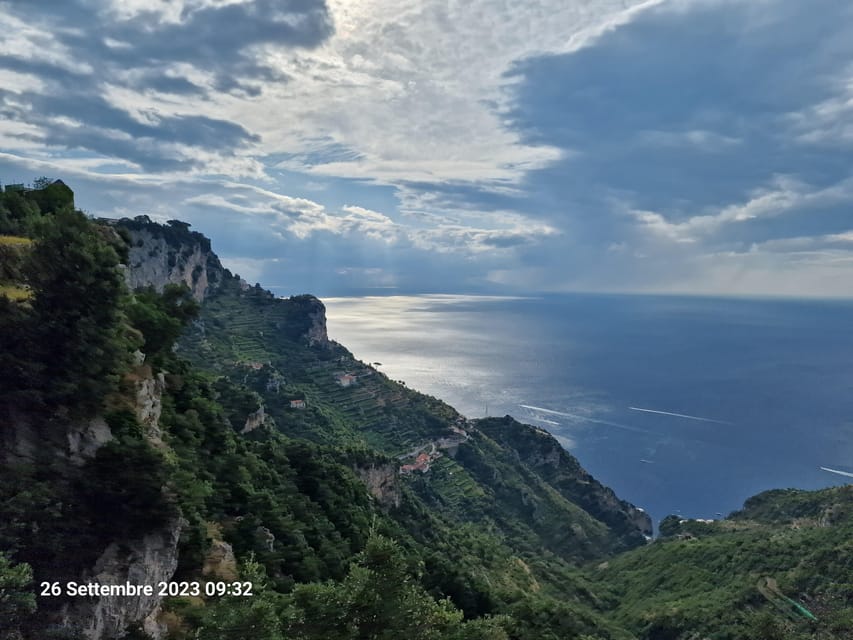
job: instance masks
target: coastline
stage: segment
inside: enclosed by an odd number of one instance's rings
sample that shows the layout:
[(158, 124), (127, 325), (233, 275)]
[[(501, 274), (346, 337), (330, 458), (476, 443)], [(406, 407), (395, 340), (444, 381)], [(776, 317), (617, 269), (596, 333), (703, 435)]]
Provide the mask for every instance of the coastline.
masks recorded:
[[(842, 394), (836, 394), (837, 406), (825, 409), (827, 426), (812, 437), (809, 417), (812, 405), (805, 388), (783, 392), (797, 382), (793, 371), (781, 373), (777, 360), (818, 360), (827, 346), (816, 337), (816, 345), (804, 341), (790, 357), (782, 350), (765, 363), (759, 358), (776, 345), (771, 342), (748, 354), (764, 374), (727, 364), (726, 357), (738, 358), (735, 349), (763, 334), (784, 336), (791, 323), (841, 325), (824, 314), (826, 303), (814, 305), (732, 300), (715, 316), (705, 317), (716, 308), (707, 301), (671, 297), (567, 296), (553, 299), (442, 296), (379, 296), (326, 299), (329, 334), (366, 362), (381, 362), (377, 369), (416, 390), (438, 397), (470, 418), (506, 415), (547, 430), (569, 449), (593, 475), (626, 499), (647, 509), (655, 522), (672, 513), (688, 518), (716, 519), (742, 507), (744, 499), (768, 489), (783, 487), (817, 489), (845, 484), (845, 478), (819, 470), (821, 466), (846, 470), (842, 457), (853, 450), (853, 427), (832, 429), (832, 423), (853, 414)], [(565, 328), (550, 319), (549, 305), (567, 305), (574, 313), (573, 325)], [(853, 351), (852, 343), (843, 345), (822, 371), (811, 371), (815, 384), (823, 384), (828, 371), (837, 378), (832, 362)], [(612, 321), (601, 328), (595, 316), (620, 313), (631, 322)], [(766, 408), (760, 398), (772, 393), (777, 385), (785, 397)], [(721, 321), (733, 337), (708, 331)], [(699, 327), (709, 345), (692, 344)], [(707, 359), (704, 367), (690, 368), (698, 353)], [(720, 399), (742, 392), (742, 397), (720, 405)], [(774, 315), (781, 304), (789, 315)], [(813, 392), (828, 397), (831, 390)]]

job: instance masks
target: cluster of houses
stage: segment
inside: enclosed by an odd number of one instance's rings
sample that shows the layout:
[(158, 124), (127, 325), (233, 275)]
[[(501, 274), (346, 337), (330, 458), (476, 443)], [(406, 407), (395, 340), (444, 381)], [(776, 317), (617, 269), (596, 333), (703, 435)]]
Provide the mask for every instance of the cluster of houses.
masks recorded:
[(421, 453), (418, 455), (413, 463), (400, 466), (400, 473), (405, 475), (416, 472), (426, 473), (429, 470), (431, 461), (442, 455), (434, 450), (432, 453)]
[[(401, 461), (416, 455), (414, 462), (401, 465), (399, 473), (406, 475), (416, 472), (426, 473), (430, 468), (430, 464), (442, 455), (441, 449), (455, 450), (456, 447), (470, 439), (470, 434), (460, 426), (466, 424), (465, 419), (459, 419), (455, 425), (449, 426), (454, 435), (447, 436), (434, 441), (398, 458)], [(424, 450), (430, 448), (429, 454)]]

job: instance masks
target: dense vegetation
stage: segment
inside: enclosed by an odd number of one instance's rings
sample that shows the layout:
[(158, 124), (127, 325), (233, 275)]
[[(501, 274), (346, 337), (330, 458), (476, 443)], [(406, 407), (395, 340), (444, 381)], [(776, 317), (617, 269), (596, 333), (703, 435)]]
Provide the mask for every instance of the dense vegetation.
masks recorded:
[[(530, 639), (845, 638), (853, 626), (853, 496), (849, 487), (816, 493), (783, 491), (758, 495), (724, 522), (708, 523), (666, 518), (658, 541), (644, 544), (642, 515), (594, 480), (547, 434), (508, 418), (468, 421), (439, 400), (407, 389), (353, 358), (346, 349), (325, 339), (321, 304), (309, 295), (281, 300), (223, 270), (201, 306), (182, 283), (128, 290), (123, 274), (130, 252), (145, 250), (144, 237), (164, 237), (179, 253), (169, 256), (169, 269), (209, 242), (179, 221), (160, 226), (143, 217), (111, 225), (93, 220), (73, 208), (73, 195), (64, 184), (40, 179), (34, 189), (14, 188), (0, 195), (0, 434), (9, 450), (0, 471), (0, 638), (73, 638), (76, 630), (58, 625), (65, 598), (34, 598), (34, 582), (80, 579), (112, 542), (127, 547), (154, 531), (181, 530), (176, 580), (200, 580), (210, 575), (252, 581), (255, 597), (177, 597), (166, 600), (163, 618), (175, 640), (375, 638)], [(400, 465), (420, 451), (433, 453), (428, 473), (399, 474)], [(139, 393), (157, 387), (158, 415), (153, 421), (139, 412)], [(69, 434), (96, 433), (100, 429), (110, 437), (70, 452)], [(211, 575), (214, 550), (234, 550)], [(350, 373), (357, 383), (344, 387), (337, 377)], [(146, 638), (136, 625), (124, 637)], [(22, 448), (22, 437), (39, 444)]]
[[(732, 640), (742, 638), (790, 639), (807, 638), (841, 639), (853, 637), (853, 485), (816, 492), (790, 490), (770, 491), (750, 499), (742, 510), (719, 522), (682, 521), (671, 515), (661, 526), (663, 537), (648, 547), (620, 555), (596, 568), (590, 575), (596, 586), (609, 591), (608, 599), (618, 621), (639, 632), (641, 638), (680, 638), (687, 629), (708, 638)], [(801, 612), (792, 601), (806, 608), (816, 619)]]

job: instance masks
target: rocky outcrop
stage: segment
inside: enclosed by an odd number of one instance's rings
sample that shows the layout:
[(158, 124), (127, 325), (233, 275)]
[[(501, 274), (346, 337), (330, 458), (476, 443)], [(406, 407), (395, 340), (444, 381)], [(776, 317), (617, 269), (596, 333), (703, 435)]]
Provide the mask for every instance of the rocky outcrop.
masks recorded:
[[(81, 581), (95, 582), (106, 585), (115, 584), (154, 585), (169, 581), (177, 568), (178, 556), (178, 543), (183, 522), (175, 518), (164, 527), (156, 529), (135, 540), (117, 540), (108, 545), (89, 572)], [(162, 599), (155, 591), (154, 595), (112, 596), (101, 596), (95, 600), (82, 600), (65, 609), (63, 617), (63, 626), (81, 630), (86, 640), (103, 640), (120, 636), (131, 624), (140, 623), (147, 634), (157, 640), (165, 637), (166, 629), (158, 621)], [(165, 378), (162, 372), (153, 377), (143, 364), (139, 370), (144, 374), (135, 381), (135, 413), (147, 440), (155, 447), (164, 448), (159, 420), (162, 410), (162, 395), (165, 389)], [(69, 436), (70, 449), (83, 461), (94, 454), (98, 446), (112, 437), (109, 428), (102, 419), (97, 418), (89, 423), (86, 429), (78, 429)]]
[(306, 334), (310, 346), (314, 346), (329, 347), (329, 342), (326, 322), (325, 307), (320, 301), (315, 298), (316, 301), (315, 310), (309, 313), (311, 324)]
[(247, 418), (243, 428), (240, 433), (245, 434), (250, 432), (260, 427), (265, 423), (267, 416), (263, 404), (256, 411), (250, 414)]
[[(78, 477), (82, 467), (94, 457), (100, 448), (114, 437), (106, 420), (100, 416), (84, 419), (70, 417), (63, 409), (48, 415), (38, 415), (8, 408), (0, 412), (5, 428), (0, 431), (3, 437), (0, 459), (5, 464), (21, 463), (42, 464), (49, 460), (53, 470), (70, 478)], [(79, 576), (67, 578), (80, 583), (153, 585), (170, 579), (176, 569), (178, 556), (177, 547), (182, 525), (181, 520), (173, 520), (165, 526), (148, 531), (134, 539), (115, 540), (104, 549), (93, 566)], [(156, 593), (152, 595), (82, 597), (76, 598), (62, 610), (58, 622), (67, 629), (81, 633), (86, 640), (104, 640), (120, 637), (130, 624), (139, 623), (154, 640), (165, 638), (165, 631), (157, 621), (161, 599)], [(165, 380), (162, 374), (155, 377), (140, 364), (140, 374), (135, 384), (134, 410), (148, 440), (156, 446), (163, 446), (159, 424)]]
[(67, 434), (69, 457), (74, 464), (81, 465), (94, 456), (98, 449), (104, 444), (113, 438), (110, 428), (104, 419), (98, 416), (80, 425), (68, 429)]
[(218, 579), (228, 581), (233, 581), (238, 579), (239, 575), (237, 563), (232, 546), (223, 540), (213, 540), (205, 557), (201, 574), (209, 579)]
[(306, 340), (310, 347), (331, 348), (332, 342), (328, 339), (326, 320), (326, 309), (322, 302), (314, 296), (306, 294), (283, 299), (304, 319), (304, 324), (300, 334), (301, 338)]
[(129, 288), (152, 286), (160, 292), (168, 284), (186, 284), (197, 301), (202, 302), (207, 295), (219, 287), (223, 278), (224, 270), (218, 258), (211, 250), (209, 240), (201, 234), (189, 231), (188, 223), (171, 221), (165, 225), (155, 223), (145, 216), (139, 216), (131, 220), (127, 219), (112, 223), (126, 230), (130, 238), (128, 264), (124, 274)]
[(603, 485), (584, 469), (576, 459), (549, 433), (536, 427), (522, 424), (507, 416), (501, 419), (496, 418), (476, 420), (477, 427), (492, 439), (515, 451), (519, 461), (533, 470), (569, 501), (583, 509), (594, 518), (607, 525), (617, 540), (627, 546), (633, 546), (651, 538), (653, 531), (652, 519), (641, 509), (617, 497), (613, 490)]
[(80, 582), (95, 582), (104, 585), (121, 585), (126, 584), (155, 586), (154, 595), (120, 596), (101, 596), (95, 600), (79, 598), (63, 611), (63, 627), (79, 630), (87, 640), (103, 640), (107, 638), (120, 637), (131, 624), (140, 623), (146, 633), (156, 640), (164, 639), (166, 630), (158, 621), (162, 599), (157, 593), (156, 585), (161, 582), (169, 582), (177, 567), (178, 555), (177, 548), (183, 521), (174, 520), (165, 527), (151, 532), (137, 540), (115, 542), (109, 545), (97, 560), (92, 574)]
[(368, 466), (355, 467), (354, 471), (366, 486), (371, 496), (384, 507), (400, 507), (402, 496), (396, 467), (390, 464), (380, 465), (372, 464)]
[[(167, 526), (152, 531), (138, 539), (113, 541), (104, 551), (96, 562), (88, 580), (106, 585), (111, 584), (156, 585), (170, 580), (177, 567), (178, 557), (178, 544), (183, 521), (175, 518)], [(114, 596), (101, 596), (95, 602), (78, 603), (66, 612), (65, 626), (81, 629), (86, 640), (102, 640), (119, 636), (133, 623), (141, 623), (145, 632), (155, 640), (165, 638), (166, 628), (157, 621), (162, 599), (155, 591), (154, 595)], [(149, 371), (135, 382), (135, 414), (149, 443), (158, 448), (165, 447), (159, 422), (162, 410), (162, 395), (166, 387), (164, 373), (153, 376)], [(148, 368), (141, 366), (143, 373)]]
[(165, 389), (165, 377), (162, 372), (153, 377), (146, 377), (136, 382), (136, 415), (146, 437), (155, 446), (162, 446), (162, 432), (159, 421), (162, 410), (162, 395)]
[(62, 470), (63, 462), (75, 466), (80, 466), (93, 457), (99, 448), (113, 437), (109, 427), (102, 417), (96, 416), (90, 419), (70, 419), (61, 415), (41, 416), (12, 408), (0, 408), (0, 422), (4, 427), (0, 432), (2, 439), (0, 450), (0, 461), (4, 464), (31, 463), (48, 458), (60, 461), (56, 468)]

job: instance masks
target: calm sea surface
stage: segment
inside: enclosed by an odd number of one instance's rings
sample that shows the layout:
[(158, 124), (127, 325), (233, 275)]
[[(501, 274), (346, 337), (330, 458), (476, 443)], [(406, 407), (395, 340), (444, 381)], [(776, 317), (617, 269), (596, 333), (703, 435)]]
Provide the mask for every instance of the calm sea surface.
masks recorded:
[(669, 513), (712, 518), (739, 508), (745, 498), (767, 488), (820, 488), (853, 480), (821, 470), (822, 466), (853, 473), (853, 302), (720, 299), (679, 297), (579, 295), (511, 299), (441, 295), (326, 299), (329, 334), (364, 361), (381, 363), (380, 370), (418, 390), (442, 398), (469, 417), (507, 414), (549, 430), (598, 478), (624, 498), (646, 509), (656, 521)]

